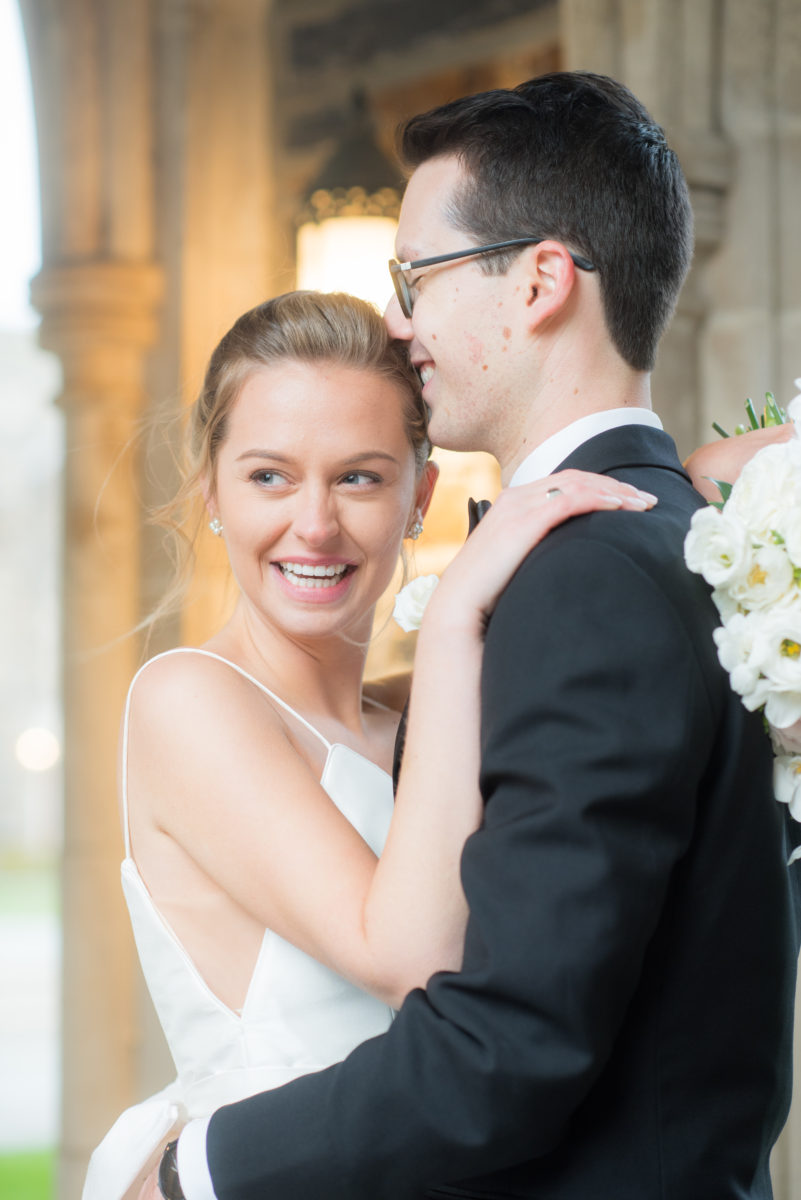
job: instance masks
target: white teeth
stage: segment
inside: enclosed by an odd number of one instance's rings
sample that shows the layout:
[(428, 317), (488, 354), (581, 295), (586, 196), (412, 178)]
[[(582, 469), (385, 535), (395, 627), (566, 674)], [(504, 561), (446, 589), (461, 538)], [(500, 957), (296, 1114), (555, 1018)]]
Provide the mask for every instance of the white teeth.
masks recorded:
[(279, 562), (279, 566), (286, 579), (290, 579), (293, 585), (303, 588), (323, 588), (332, 587), (339, 583), (347, 570), (347, 564), (336, 564), (318, 565), (289, 562)]
[(421, 366), (419, 369), (419, 376), (424, 387), (432, 377), (434, 373), (434, 367), (429, 365), (427, 366)]

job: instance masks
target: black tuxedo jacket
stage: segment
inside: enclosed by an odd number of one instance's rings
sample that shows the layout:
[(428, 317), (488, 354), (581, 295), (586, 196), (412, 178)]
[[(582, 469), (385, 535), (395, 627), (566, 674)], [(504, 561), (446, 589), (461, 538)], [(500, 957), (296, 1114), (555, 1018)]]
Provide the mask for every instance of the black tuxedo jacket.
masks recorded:
[(738, 1200), (771, 1196), (767, 1156), (787, 1114), (790, 1094), (792, 1012), (798, 942), (784, 812), (771, 793), (771, 752), (759, 717), (746, 712), (718, 663), (711, 631), (719, 623), (705, 583), (683, 564), (683, 541), (692, 513), (700, 504), (665, 433), (631, 425), (599, 435), (573, 453), (566, 465), (609, 473), (659, 495), (650, 513), (603, 512), (582, 516), (555, 530), (525, 561), (501, 599), (488, 628), (483, 675), (482, 784), (486, 820), (463, 851), (463, 882), (471, 913), (462, 972), (439, 974), (408, 998), (389, 1032), (358, 1047), (343, 1064), (219, 1111), (210, 1122), (207, 1149), (218, 1200), (408, 1200), (420, 1197), (536, 1197), (545, 1200)]

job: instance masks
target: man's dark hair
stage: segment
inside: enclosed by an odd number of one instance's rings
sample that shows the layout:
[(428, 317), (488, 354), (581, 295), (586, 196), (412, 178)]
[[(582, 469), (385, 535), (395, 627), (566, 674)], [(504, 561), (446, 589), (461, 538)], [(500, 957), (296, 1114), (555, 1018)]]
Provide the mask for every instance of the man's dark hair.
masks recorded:
[[(652, 370), (658, 341), (670, 318), (692, 256), (692, 215), (686, 181), (675, 153), (668, 147), (663, 130), (625, 86), (607, 77), (584, 72), (557, 72), (532, 79), (511, 90), (496, 90), (458, 99), (409, 120), (400, 130), (399, 147), (405, 166), (412, 170), (433, 157), (455, 154), (462, 162), (468, 181), (453, 197), (445, 219), (480, 244), (527, 236), (555, 239), (590, 259), (598, 270), (606, 322), (617, 352), (636, 370)], [(507, 271), (514, 255), (504, 252), (481, 259), (487, 272)]]

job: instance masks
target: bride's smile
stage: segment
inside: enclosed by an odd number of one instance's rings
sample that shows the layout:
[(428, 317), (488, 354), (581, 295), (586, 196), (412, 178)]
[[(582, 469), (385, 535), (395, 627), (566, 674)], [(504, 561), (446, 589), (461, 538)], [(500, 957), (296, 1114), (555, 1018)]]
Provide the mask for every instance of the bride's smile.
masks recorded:
[(242, 593), (240, 609), (293, 636), (322, 638), (343, 632), (367, 638), (374, 605), (393, 577), (399, 546), (417, 506), (422, 503), (421, 482), (403, 418), (403, 396), (395, 381), (340, 364), (306, 364), (291, 360), (253, 369), (230, 411), (208, 505), (221, 522), (231, 565)]

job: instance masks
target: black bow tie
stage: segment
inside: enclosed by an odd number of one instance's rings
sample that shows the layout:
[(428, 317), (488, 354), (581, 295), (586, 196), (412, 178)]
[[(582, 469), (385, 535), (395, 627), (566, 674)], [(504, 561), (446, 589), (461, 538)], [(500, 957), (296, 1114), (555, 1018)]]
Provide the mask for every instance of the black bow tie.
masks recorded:
[(491, 506), (491, 502), (487, 500), (482, 500), (476, 501), (471, 497), (468, 501), (468, 536), (487, 512)]
[[(393, 790), (397, 789), (398, 778), (405, 740), (406, 725), (408, 706), (408, 702), (402, 713), (396, 736), (393, 760)], [(468, 536), (491, 507), (491, 502), (486, 500), (476, 501), (472, 497), (468, 501)]]

